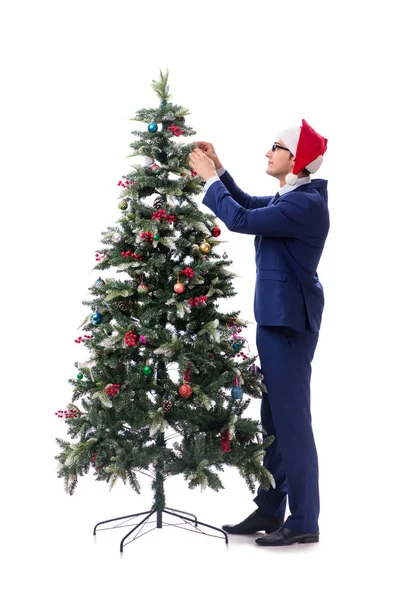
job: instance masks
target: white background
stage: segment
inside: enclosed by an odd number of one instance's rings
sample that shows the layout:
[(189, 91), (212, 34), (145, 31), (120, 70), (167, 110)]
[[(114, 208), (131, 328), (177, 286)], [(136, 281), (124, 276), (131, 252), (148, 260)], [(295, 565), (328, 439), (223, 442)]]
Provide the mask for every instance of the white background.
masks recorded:
[[(3, 3), (0, 16), (1, 71), (2, 349), (2, 469), (3, 563), (9, 576), (8, 600), (34, 593), (44, 598), (129, 597), (171, 598), (242, 597), (254, 593), (285, 598), (396, 597), (399, 585), (394, 571), (399, 533), (398, 502), (398, 249), (398, 100), (397, 83), (399, 47), (393, 1), (220, 2), (48, 1), (12, 1)], [(320, 465), (321, 543), (275, 549), (257, 547), (252, 536), (231, 539), (227, 550), (223, 541), (167, 527), (152, 532), (128, 546), (121, 561), (118, 542), (126, 532), (102, 532), (93, 544), (92, 527), (100, 520), (149, 509), (152, 498), (149, 479), (141, 477), (143, 493), (139, 496), (119, 482), (112, 492), (89, 476), (81, 480), (73, 497), (67, 496), (56, 474), (56, 436), (65, 437), (65, 427), (53, 414), (70, 400), (71, 388), (66, 379), (75, 376), (74, 360), (85, 360), (87, 350), (73, 342), (87, 310), (81, 303), (99, 273), (92, 270), (102, 231), (119, 218), (117, 181), (130, 171), (129, 146), (136, 123), (129, 121), (137, 109), (159, 105), (150, 83), (168, 68), (173, 101), (190, 109), (188, 123), (197, 131), (196, 138), (213, 142), (220, 157), (243, 190), (256, 195), (275, 194), (278, 182), (266, 176), (266, 154), (279, 129), (305, 120), (330, 141), (324, 164), (316, 176), (328, 179), (331, 228), (318, 270), (326, 302), (312, 376), (312, 413)], [(167, 503), (175, 508), (197, 512), (199, 519), (217, 526), (240, 521), (256, 508), (244, 481), (234, 469), (223, 473), (224, 491), (190, 491), (178, 476), (166, 482)], [(253, 236), (230, 233), (222, 223), (222, 237), (237, 274), (237, 296), (228, 303), (252, 323), (245, 333), (256, 355), (253, 312), (254, 264)], [(253, 402), (247, 413), (258, 419), (260, 402)]]

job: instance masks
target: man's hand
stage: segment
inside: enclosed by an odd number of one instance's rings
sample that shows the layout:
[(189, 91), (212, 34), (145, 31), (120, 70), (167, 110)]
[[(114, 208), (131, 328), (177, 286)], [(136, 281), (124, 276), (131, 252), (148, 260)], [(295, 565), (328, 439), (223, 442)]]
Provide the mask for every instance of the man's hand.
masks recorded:
[(189, 163), (193, 170), (194, 169), (199, 176), (206, 180), (207, 180), (217, 174), (213, 160), (206, 156), (207, 155), (198, 148), (197, 148), (192, 151), (189, 157)]
[(197, 147), (202, 151), (210, 158), (213, 160), (216, 169), (218, 169), (222, 167), (222, 165), (214, 148), (214, 147), (211, 143), (204, 141), (197, 141)]

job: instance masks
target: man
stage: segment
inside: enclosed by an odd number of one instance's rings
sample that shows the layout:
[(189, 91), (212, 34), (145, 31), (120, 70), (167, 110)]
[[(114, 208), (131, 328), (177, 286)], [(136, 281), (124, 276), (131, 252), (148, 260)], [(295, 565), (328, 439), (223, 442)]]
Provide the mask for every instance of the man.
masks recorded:
[[(263, 393), (261, 408), (261, 423), (266, 432), (275, 436), (273, 444), (267, 448), (262, 464), (274, 475), (276, 486), (267, 491), (259, 487), (255, 501), (259, 508), (238, 525), (223, 525), (227, 533), (244, 534), (265, 531), (266, 535), (255, 540), (259, 545), (276, 546), (319, 541), (319, 509), (318, 460), (312, 428), (310, 405), (311, 365), (318, 339), (324, 303), (324, 293), (316, 271), (329, 229), (329, 215), (327, 201), (327, 181), (322, 179), (311, 180), (309, 175), (315, 173), (321, 165), (328, 142), (302, 119), (302, 125), (288, 128), (278, 133), (277, 140), (266, 154), (269, 162), (266, 172), (280, 181), (280, 189), (275, 196), (255, 197), (242, 192), (222, 165), (212, 145), (207, 142), (198, 142), (198, 146), (190, 155), (189, 164), (206, 182), (203, 202), (231, 231), (255, 235), (256, 263), (256, 282), (254, 302), (254, 313), (257, 324), (256, 341), (267, 393)], [(287, 496), (291, 513), (285, 521)]]

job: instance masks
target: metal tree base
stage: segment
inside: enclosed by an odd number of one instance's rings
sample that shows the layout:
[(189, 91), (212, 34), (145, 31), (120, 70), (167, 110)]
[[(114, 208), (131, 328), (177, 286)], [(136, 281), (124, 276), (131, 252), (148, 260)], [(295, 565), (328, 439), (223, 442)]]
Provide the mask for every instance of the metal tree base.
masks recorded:
[[(124, 546), (150, 532), (154, 527), (148, 531), (140, 533), (145, 525), (155, 522), (157, 528), (162, 528), (163, 524), (162, 517), (162, 512), (179, 518), (193, 529), (189, 529), (179, 524), (169, 523), (163, 523), (166, 525), (177, 527), (190, 531), (213, 537), (222, 537), (217, 535), (208, 534), (198, 529), (198, 524), (212, 529), (221, 532), (225, 538), (225, 543), (228, 544), (228, 537), (225, 531), (205, 523), (198, 521), (196, 516), (188, 512), (175, 509), (170, 509), (166, 507), (162, 510), (153, 510), (120, 517), (100, 522), (94, 528), (93, 535), (96, 535), (96, 531), (99, 525), (114, 522), (112, 521), (130, 520), (135, 517), (146, 515), (146, 517), (134, 526), (124, 538), (120, 541), (120, 551), (122, 554)], [(129, 527), (123, 522), (120, 524), (100, 529), (99, 531), (107, 529), (116, 529), (122, 527)], [(138, 529), (138, 531), (130, 541), (125, 543), (125, 540)], [(156, 521), (149, 521), (150, 517), (156, 512)], [(191, 518), (182, 515), (190, 515), (195, 518)]]

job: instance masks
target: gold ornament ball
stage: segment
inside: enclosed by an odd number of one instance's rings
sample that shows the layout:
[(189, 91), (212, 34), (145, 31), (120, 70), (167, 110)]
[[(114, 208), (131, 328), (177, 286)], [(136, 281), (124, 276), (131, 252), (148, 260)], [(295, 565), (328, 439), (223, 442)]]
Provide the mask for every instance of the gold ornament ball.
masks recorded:
[(200, 250), (203, 254), (207, 254), (210, 252), (211, 248), (210, 244), (207, 242), (202, 242), (204, 243), (200, 244)]
[(124, 199), (119, 202), (118, 207), (122, 210), (126, 210), (128, 207), (128, 202)]
[(177, 282), (174, 286), (174, 291), (178, 294), (182, 294), (185, 290), (185, 286), (181, 282)]

